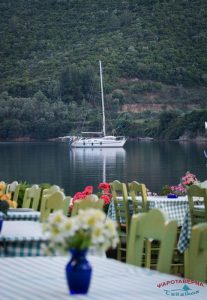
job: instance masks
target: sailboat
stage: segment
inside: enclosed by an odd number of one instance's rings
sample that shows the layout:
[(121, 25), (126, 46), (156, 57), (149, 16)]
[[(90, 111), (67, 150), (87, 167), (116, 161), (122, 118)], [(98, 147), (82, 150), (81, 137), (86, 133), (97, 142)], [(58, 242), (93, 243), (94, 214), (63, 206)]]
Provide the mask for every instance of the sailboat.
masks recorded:
[(120, 136), (106, 135), (105, 111), (104, 100), (103, 85), (102, 66), (101, 61), (99, 61), (100, 75), (101, 94), (102, 112), (102, 132), (82, 132), (82, 134), (86, 134), (88, 135), (90, 134), (98, 137), (76, 137), (69, 141), (71, 147), (76, 148), (114, 148), (114, 147), (118, 148), (123, 147), (127, 140), (124, 136)]

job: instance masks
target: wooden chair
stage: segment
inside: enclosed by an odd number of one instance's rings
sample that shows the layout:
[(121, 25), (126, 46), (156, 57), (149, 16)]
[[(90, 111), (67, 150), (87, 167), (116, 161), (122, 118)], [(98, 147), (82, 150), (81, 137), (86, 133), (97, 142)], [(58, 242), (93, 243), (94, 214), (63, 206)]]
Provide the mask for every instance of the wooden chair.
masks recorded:
[(207, 188), (207, 180), (206, 180), (202, 182), (195, 182), (194, 185), (196, 185), (202, 188)]
[(127, 263), (132, 264), (138, 266), (142, 266), (142, 260), (144, 245), (146, 239), (152, 239), (160, 241), (159, 255), (158, 256), (157, 270), (164, 273), (170, 273), (172, 257), (176, 238), (177, 230), (177, 221), (168, 221), (168, 219), (164, 212), (158, 209), (151, 209), (148, 213), (144, 213), (133, 215), (131, 223), (130, 231), (127, 250)]
[(40, 203), (40, 210), (41, 212), (44, 208), (44, 204), (45, 205), (43, 198), (44, 200), (46, 195), (47, 197), (59, 191), (61, 191), (60, 187), (56, 185), (52, 185), (51, 187), (47, 189), (43, 189), (41, 196)]
[[(118, 224), (118, 230), (120, 241), (117, 248), (117, 259), (120, 260), (125, 260), (126, 258), (126, 253), (127, 243), (129, 230), (130, 222), (130, 217), (128, 200), (128, 196), (126, 184), (121, 182), (117, 180), (116, 180), (111, 183), (110, 184), (112, 196), (112, 200), (114, 204), (116, 216), (117, 226)], [(123, 254), (125, 255), (123, 258), (122, 255)]]
[(40, 221), (42, 222), (46, 221), (49, 216), (50, 213), (56, 210), (62, 209), (63, 211), (65, 207), (64, 199), (66, 198), (63, 192), (59, 191), (56, 192), (50, 195), (45, 195), (42, 199), (42, 205), (40, 215)]
[(58, 191), (61, 191), (60, 187), (56, 185), (53, 185), (47, 189), (44, 189), (42, 193), (42, 196), (44, 196), (48, 194), (52, 194)]
[[(128, 184), (129, 188), (129, 194), (130, 194), (133, 206), (133, 214), (136, 214), (141, 212), (145, 212), (148, 210), (147, 199), (147, 190), (145, 184), (139, 183), (136, 181), (134, 181)], [(136, 197), (141, 196), (141, 205), (139, 205), (139, 204)]]
[(37, 185), (33, 185), (32, 187), (28, 188), (25, 189), (25, 191), (23, 201), (22, 207), (25, 208), (30, 208), (30, 207), (35, 210), (39, 210), (38, 209), (41, 193), (41, 188)]
[(20, 189), (21, 185), (21, 183), (20, 185), (17, 181), (13, 181), (13, 182), (7, 185), (6, 189), (6, 193), (11, 193), (11, 199), (12, 201), (16, 201), (17, 202)]
[(68, 216), (69, 212), (69, 208), (72, 198), (70, 196), (66, 196), (64, 200), (63, 211), (64, 215)]
[[(189, 207), (191, 219), (192, 226), (193, 226), (200, 223), (207, 222), (207, 188), (204, 188), (197, 183), (188, 187), (187, 191)], [(187, 277), (190, 271), (189, 272), (190, 263), (191, 265), (189, 254), (189, 248), (187, 248), (184, 253), (184, 276)], [(195, 201), (198, 197), (203, 200), (204, 207), (205, 208), (201, 209), (196, 206), (196, 201)]]
[(89, 208), (100, 209), (98, 210), (103, 210), (104, 202), (104, 200), (102, 199), (98, 199), (97, 201), (93, 201), (95, 200), (89, 196), (87, 198), (83, 200), (79, 200), (75, 201), (72, 209), (71, 216), (74, 216), (78, 214), (78, 212), (80, 209), (85, 210)]
[(188, 273), (184, 275), (189, 279), (206, 282), (206, 278), (207, 264), (207, 223), (201, 223), (196, 225), (192, 227), (192, 233), (189, 247), (188, 251), (189, 259)]
[[(129, 188), (129, 193), (131, 197), (132, 204), (133, 210), (133, 214), (141, 213), (146, 212), (148, 211), (147, 194), (147, 189), (145, 185), (136, 181), (134, 181), (128, 184)], [(159, 251), (159, 244), (150, 240), (146, 240), (145, 243), (143, 258), (143, 266), (150, 268), (151, 266), (157, 264), (152, 261), (153, 252), (155, 252)], [(137, 201), (137, 196), (141, 196), (141, 203)]]
[[(207, 188), (203, 188), (197, 185), (191, 185), (188, 189), (187, 191), (189, 206), (191, 218), (192, 226), (199, 223), (203, 222), (207, 222)], [(197, 207), (196, 208), (196, 203), (194, 200), (199, 197), (203, 200), (204, 208), (203, 210), (202, 210)]]
[(5, 194), (6, 193), (6, 189), (7, 185), (4, 181), (0, 181), (0, 190), (2, 194)]

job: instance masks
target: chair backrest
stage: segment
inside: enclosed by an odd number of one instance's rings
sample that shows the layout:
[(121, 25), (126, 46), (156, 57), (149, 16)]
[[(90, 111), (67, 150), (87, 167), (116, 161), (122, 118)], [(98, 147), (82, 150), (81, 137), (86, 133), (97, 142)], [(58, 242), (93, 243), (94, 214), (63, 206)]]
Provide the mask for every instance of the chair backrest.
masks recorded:
[(16, 188), (16, 187), (18, 184), (18, 182), (16, 181), (11, 182), (13, 183), (7, 184), (6, 191), (6, 193), (14, 192)]
[(63, 211), (64, 215), (67, 216), (68, 216), (69, 212), (69, 208), (72, 198), (70, 196), (66, 196), (64, 200)]
[(61, 191), (60, 187), (56, 185), (52, 185), (50, 188), (44, 189), (42, 191), (40, 202), (40, 210), (41, 212), (44, 208), (44, 200), (43, 200), (46, 195), (47, 197), (59, 191)]
[(158, 259), (157, 270), (164, 273), (170, 273), (171, 264), (173, 255), (173, 250), (175, 245), (177, 230), (177, 221), (168, 221), (166, 214), (162, 211), (158, 209), (153, 209), (146, 213), (142, 213), (132, 216), (132, 218), (129, 236), (127, 251), (127, 263), (132, 264), (137, 266), (141, 266), (144, 246), (146, 240), (154, 239), (155, 240), (160, 241), (160, 245)]
[(126, 232), (128, 235), (130, 223), (130, 217), (128, 200), (128, 196), (126, 184), (121, 182), (117, 180), (116, 180), (111, 183), (110, 184), (111, 191), (112, 195), (112, 200), (114, 204), (116, 216), (116, 222), (117, 220), (118, 228), (119, 232), (123, 231), (123, 223), (127, 224), (126, 225)]
[(0, 190), (2, 194), (5, 194), (7, 185), (4, 181), (0, 181)]
[(63, 192), (59, 191), (56, 192), (50, 195), (45, 195), (42, 199), (42, 203), (40, 215), (40, 221), (42, 222), (46, 221), (49, 216), (50, 213), (56, 210), (62, 209), (63, 211), (64, 207), (64, 202), (65, 196)]
[(39, 210), (38, 209), (41, 193), (41, 188), (37, 185), (33, 185), (32, 187), (28, 188), (25, 189), (25, 191), (23, 199), (22, 207), (25, 208), (30, 208), (30, 207), (35, 210)]
[[(147, 205), (147, 190), (145, 184), (139, 183), (136, 181), (134, 181), (128, 184), (129, 188), (129, 193), (131, 197), (133, 206), (133, 213), (136, 214), (141, 212), (145, 212), (148, 210)], [(141, 196), (141, 206), (140, 204), (137, 200), (138, 195), (139, 196)]]
[(88, 196), (87, 198), (83, 200), (79, 200), (75, 201), (72, 209), (71, 216), (74, 216), (78, 214), (78, 212), (80, 209), (85, 210), (91, 208), (102, 210), (103, 210), (104, 202), (104, 200), (102, 199), (97, 199), (95, 202), (93, 198), (94, 197)]
[(196, 225), (192, 227), (192, 233), (190, 243), (188, 250), (188, 274), (185, 274), (185, 277), (194, 280), (206, 282), (207, 258), (207, 223), (201, 223)]
[(194, 185), (200, 186), (202, 188), (207, 188), (207, 180), (206, 180), (202, 182), (195, 182)]
[[(207, 188), (203, 188), (197, 185), (192, 185), (188, 187), (187, 192), (189, 205), (191, 217), (192, 225), (194, 225), (203, 222), (207, 222)], [(204, 208), (205, 209), (200, 209), (197, 207), (196, 206), (196, 202), (195, 200), (199, 197), (200, 199), (198, 200), (203, 200)]]
[(13, 182), (7, 185), (6, 189), (6, 193), (11, 193), (11, 200), (12, 200), (17, 202), (20, 189), (21, 185), (21, 183), (20, 185), (17, 181), (13, 181)]
[(56, 192), (61, 190), (59, 186), (55, 185), (53, 185), (47, 189), (43, 189), (42, 194), (42, 196), (45, 196), (47, 194), (52, 194)]

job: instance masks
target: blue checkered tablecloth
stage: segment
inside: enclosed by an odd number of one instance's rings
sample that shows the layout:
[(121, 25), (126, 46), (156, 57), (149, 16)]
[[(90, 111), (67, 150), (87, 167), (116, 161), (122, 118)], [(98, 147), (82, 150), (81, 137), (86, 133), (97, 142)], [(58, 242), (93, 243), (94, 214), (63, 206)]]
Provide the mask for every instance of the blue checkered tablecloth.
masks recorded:
[[(183, 224), (181, 229), (179, 238), (177, 246), (178, 250), (182, 253), (185, 251), (188, 246), (191, 235), (192, 229), (192, 224), (191, 220), (190, 211), (189, 207), (188, 207), (185, 214)], [(204, 206), (202, 205), (200, 205), (196, 207), (200, 209), (204, 209)]]
[(92, 275), (91, 284), (87, 295), (74, 295), (69, 296), (69, 290), (66, 282), (65, 267), (69, 259), (66, 257), (55, 256), (57, 257), (21, 257), (0, 259), (0, 287), (0, 300), (60, 300), (75, 299), (79, 300), (83, 299), (98, 300), (139, 300), (148, 300), (155, 299), (164, 300), (174, 298), (179, 299), (187, 297), (170, 297), (175, 295), (175, 289), (184, 295), (186, 294), (184, 287), (189, 287), (188, 292), (195, 292), (187, 298), (193, 300), (200, 300), (207, 299), (207, 289), (206, 285), (200, 286), (192, 283), (192, 281), (167, 274), (163, 274), (158, 272), (133, 266), (110, 259), (105, 259), (93, 256), (93, 257), (88, 256), (88, 260), (92, 266)]
[[(182, 226), (181, 231), (177, 247), (178, 245), (178, 250), (182, 253), (187, 248), (189, 241), (189, 240), (191, 233), (191, 217), (190, 217), (188, 201), (187, 197), (179, 197), (174, 199), (170, 199), (166, 197), (153, 196), (149, 196), (151, 197), (148, 197), (148, 205), (149, 209), (158, 208), (164, 210), (167, 214), (170, 220), (177, 220), (178, 224), (178, 226)], [(114, 220), (116, 220), (115, 208), (114, 205), (113, 201), (111, 201), (108, 212), (107, 216)], [(198, 205), (203, 203), (199, 199), (195, 201)], [(132, 205), (132, 204), (129, 203), (131, 214), (133, 210)], [(141, 200), (138, 196), (137, 201), (141, 203)], [(123, 218), (121, 221), (124, 222)]]
[[(188, 201), (187, 197), (181, 197), (174, 199), (170, 199), (166, 197), (158, 196), (152, 196), (148, 197), (148, 205), (149, 209), (158, 208), (163, 209), (168, 215), (169, 219), (178, 221), (178, 226), (182, 226), (185, 214), (188, 207)], [(109, 216), (112, 220), (116, 220), (115, 209), (113, 201), (111, 201), (108, 212), (108, 218)], [(132, 204), (130, 204), (130, 208), (131, 214), (133, 210), (132, 208)], [(138, 197), (137, 201), (141, 203), (141, 198)]]
[(4, 220), (15, 221), (19, 220), (24, 221), (39, 221), (40, 219), (40, 212), (28, 209), (13, 209), (9, 210), (8, 211), (7, 215), (4, 215), (4, 214), (0, 212), (0, 217), (4, 219)]
[(4, 221), (2, 229), (0, 236), (0, 256), (13, 256), (11, 257), (18, 256), (39, 256), (44, 255), (44, 246), (48, 241), (46, 237), (42, 233), (42, 224), (38, 222), (34, 221)]

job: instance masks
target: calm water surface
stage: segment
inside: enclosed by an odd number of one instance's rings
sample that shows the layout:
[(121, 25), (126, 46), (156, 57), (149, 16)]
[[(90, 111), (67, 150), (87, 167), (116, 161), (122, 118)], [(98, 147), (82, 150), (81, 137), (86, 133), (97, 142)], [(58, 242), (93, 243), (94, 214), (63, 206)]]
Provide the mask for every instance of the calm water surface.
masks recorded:
[(93, 185), (96, 191), (98, 184), (102, 181), (112, 181), (116, 179), (125, 182), (129, 182), (135, 180), (145, 183), (150, 190), (156, 192), (160, 192), (162, 186), (166, 184), (174, 185), (179, 183), (180, 177), (188, 170), (197, 175), (198, 179), (202, 181), (207, 179), (207, 169), (206, 165), (207, 161), (203, 154), (203, 150), (207, 148), (206, 144), (167, 142), (141, 142), (129, 141), (124, 149), (70, 149), (67, 143), (56, 143), (52, 142), (42, 143), (37, 142), (33, 143), (0, 143), (0, 179), (10, 183), (12, 180), (23, 181), (34, 184), (46, 182), (59, 185), (64, 189), (67, 195), (73, 195), (75, 192), (80, 191), (87, 185)]

